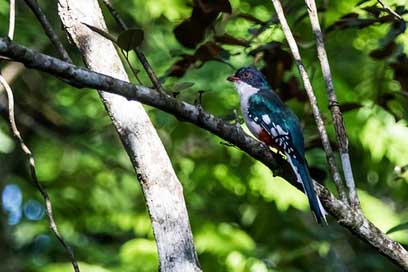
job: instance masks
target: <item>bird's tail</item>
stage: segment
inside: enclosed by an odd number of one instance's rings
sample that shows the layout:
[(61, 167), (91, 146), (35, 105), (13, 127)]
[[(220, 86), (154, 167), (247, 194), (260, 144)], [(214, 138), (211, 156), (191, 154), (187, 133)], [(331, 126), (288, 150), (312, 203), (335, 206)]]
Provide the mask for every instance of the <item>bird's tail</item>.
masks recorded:
[(298, 180), (302, 185), (305, 193), (308, 199), (310, 207), (314, 214), (316, 219), (319, 224), (328, 224), (325, 216), (327, 213), (323, 207), (314, 189), (313, 183), (309, 173), (306, 161), (300, 161), (292, 157), (292, 158), (288, 156), (288, 159), (295, 173)]

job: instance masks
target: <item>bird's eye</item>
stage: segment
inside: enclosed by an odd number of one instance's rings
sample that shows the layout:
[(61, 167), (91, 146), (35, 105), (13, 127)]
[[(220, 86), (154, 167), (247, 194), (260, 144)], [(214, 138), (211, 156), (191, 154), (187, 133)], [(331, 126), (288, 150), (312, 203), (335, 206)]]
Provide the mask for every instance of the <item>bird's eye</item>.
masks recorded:
[(250, 76), (251, 76), (249, 72), (244, 72), (243, 75), (244, 78), (250, 78)]

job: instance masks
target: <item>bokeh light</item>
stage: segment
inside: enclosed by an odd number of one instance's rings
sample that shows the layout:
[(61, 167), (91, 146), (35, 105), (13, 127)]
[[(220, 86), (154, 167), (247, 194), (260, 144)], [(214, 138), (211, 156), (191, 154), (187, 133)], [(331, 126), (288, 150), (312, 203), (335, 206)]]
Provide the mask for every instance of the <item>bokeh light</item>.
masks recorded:
[(22, 203), (22, 194), (20, 189), (18, 185), (14, 184), (9, 184), (4, 187), (4, 188), (2, 192), (2, 204), (3, 210), (7, 212), (8, 214), (8, 224), (11, 225), (15, 225), (19, 223), (21, 219), (22, 215), (21, 205)]
[(24, 214), (27, 219), (35, 221), (41, 220), (43, 217), (45, 212), (43, 207), (42, 204), (35, 200), (28, 200), (24, 205)]

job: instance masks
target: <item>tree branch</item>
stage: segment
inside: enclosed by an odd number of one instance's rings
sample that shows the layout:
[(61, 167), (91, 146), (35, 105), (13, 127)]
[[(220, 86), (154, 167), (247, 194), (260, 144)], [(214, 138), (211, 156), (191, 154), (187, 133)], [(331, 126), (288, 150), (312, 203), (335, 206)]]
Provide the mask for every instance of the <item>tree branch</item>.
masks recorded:
[[(162, 93), (166, 93), (160, 82), (157, 76), (148, 61), (142, 50), (138, 47), (136, 49), (135, 47), (135, 52), (140, 62), (144, 68), (144, 69), (148, 75), (155, 89)], [(122, 29), (123, 30), (129, 29), (128, 28), (124, 20), (120, 17), (119, 13), (115, 10), (113, 6), (110, 2), (109, 0), (102, 0), (105, 5), (108, 9), (111, 14)]]
[[(30, 175), (34, 185), (43, 197), (45, 203), (46, 209), (46, 213), (49, 220), (49, 226), (51, 230), (67, 252), (69, 256), (70, 260), (75, 272), (80, 272), (79, 267), (76, 260), (73, 252), (69, 245), (65, 241), (63, 237), (59, 232), (53, 215), (52, 204), (49, 197), (47, 192), (38, 180), (36, 172), (35, 163), (34, 157), (31, 151), (25, 143), (18, 129), (15, 121), (14, 106), (14, 99), (13, 92), (10, 86), (5, 78), (0, 73), (0, 93), (3, 89), (6, 91), (8, 103), (7, 102), (8, 117), (10, 128), (15, 139), (19, 144), (21, 149), (26, 156), (29, 165), (29, 169)], [(11, 41), (14, 37), (15, 25), (15, 0), (10, 0), (9, 21), (9, 26), (8, 37)], [(11, 79), (13, 79), (14, 75), (10, 75)]]
[(283, 9), (281, 4), (279, 0), (272, 0), (272, 1), (283, 31), (297, 66), (300, 74), (311, 105), (314, 117), (320, 136), (332, 176), (338, 192), (340, 198), (343, 202), (347, 203), (347, 199), (345, 189), (341, 177), (337, 168), (335, 158), (325, 126), (324, 122), (322, 118), (312, 86), (305, 68), (302, 62), (298, 47), (289, 26), (285, 17)]
[(73, 252), (69, 245), (65, 241), (63, 237), (59, 232), (53, 215), (52, 204), (49, 197), (47, 192), (38, 180), (35, 165), (35, 161), (31, 151), (25, 143), (16, 125), (14, 114), (14, 104), (13, 93), (11, 88), (3, 76), (0, 75), (0, 83), (4, 88), (6, 92), (8, 99), (8, 106), (9, 120), (10, 128), (17, 143), (19, 143), (21, 149), (26, 156), (29, 166), (30, 175), (34, 185), (38, 190), (41, 194), (45, 202), (46, 206), (46, 210), (47, 216), (49, 220), (49, 226), (51, 230), (59, 241), (64, 247), (68, 254), (73, 267), (75, 272), (80, 272), (78, 265)]
[(400, 15), (389, 7), (381, 0), (377, 0), (383, 8), (385, 10), (390, 14), (394, 16), (397, 19), (402, 21), (403, 19)]
[(45, 32), (48, 37), (61, 57), (64, 61), (72, 63), (72, 61), (68, 53), (65, 49), (63, 45), (58, 36), (53, 29), (46, 16), (40, 7), (37, 2), (37, 0), (24, 0), (26, 3), (28, 5), (39, 21)]
[(348, 139), (341, 111), (337, 99), (331, 74), (330, 67), (324, 44), (323, 34), (321, 30), (317, 12), (316, 4), (314, 0), (305, 0), (311, 24), (316, 40), (317, 52), (326, 86), (329, 103), (329, 108), (331, 112), (333, 121), (338, 143), (344, 176), (348, 190), (348, 195), (352, 209), (360, 210), (360, 203), (356, 192), (355, 185), (348, 148)]
[(15, 0), (10, 0), (9, 9), (9, 26), (8, 37), (12, 40), (14, 36), (15, 26)]
[[(6, 56), (23, 63), (28, 67), (45, 72), (63, 79), (73, 86), (79, 88), (94, 88), (121, 95), (131, 100), (136, 100), (142, 103), (155, 107), (173, 115), (180, 120), (186, 121), (196, 125), (218, 136), (224, 140), (233, 144), (267, 166), (272, 170), (287, 180), (293, 185), (299, 188), (295, 178), (288, 163), (268, 149), (262, 144), (244, 133), (239, 126), (226, 124), (222, 119), (216, 117), (193, 105), (176, 99), (168, 95), (160, 95), (155, 91), (145, 87), (133, 85), (127, 82), (81, 68), (52, 57), (42, 54), (16, 44), (5, 38), (0, 38), (0, 54)], [(315, 182), (315, 187), (324, 207), (340, 224), (384, 255), (401, 268), (408, 271), (408, 252), (398, 243), (393, 241), (359, 213), (349, 208), (349, 206), (336, 198), (324, 187)]]
[[(195, 249), (182, 187), (174, 171), (165, 149), (158, 135), (142, 105), (136, 101), (129, 101), (123, 97), (107, 92), (109, 90), (95, 87), (99, 90), (99, 94), (132, 163), (143, 192), (151, 221), (158, 251), (160, 271), (200, 271), (198, 259)], [(75, 0), (59, 0), (58, 12), (65, 29), (81, 53), (85, 63), (90, 69), (106, 74), (114, 75), (125, 82), (129, 81), (120, 59), (112, 43), (103, 37), (89, 29), (84, 24), (93, 25), (105, 31), (107, 28), (101, 11), (98, 2), (94, 0), (81, 1)]]

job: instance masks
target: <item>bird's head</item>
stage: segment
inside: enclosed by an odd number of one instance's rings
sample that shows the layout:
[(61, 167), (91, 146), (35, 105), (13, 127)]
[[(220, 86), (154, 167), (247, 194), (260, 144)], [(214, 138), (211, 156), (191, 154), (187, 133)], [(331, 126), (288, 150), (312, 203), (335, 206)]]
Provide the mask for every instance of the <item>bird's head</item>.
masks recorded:
[(268, 83), (262, 73), (255, 68), (253, 67), (243, 67), (239, 69), (238, 69), (234, 75), (227, 78), (227, 80), (231, 81), (237, 85), (244, 83), (245, 83), (256, 89), (264, 88), (269, 86)]

